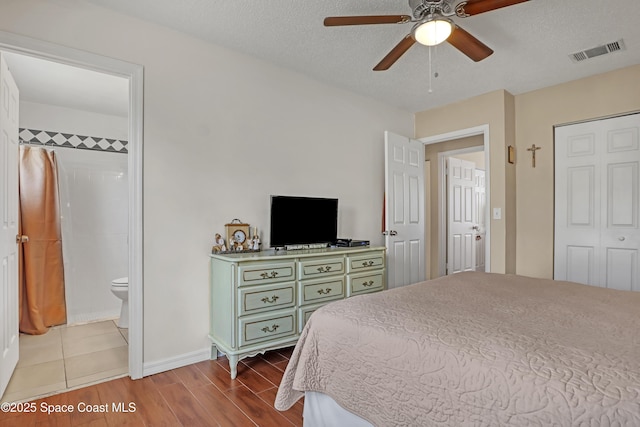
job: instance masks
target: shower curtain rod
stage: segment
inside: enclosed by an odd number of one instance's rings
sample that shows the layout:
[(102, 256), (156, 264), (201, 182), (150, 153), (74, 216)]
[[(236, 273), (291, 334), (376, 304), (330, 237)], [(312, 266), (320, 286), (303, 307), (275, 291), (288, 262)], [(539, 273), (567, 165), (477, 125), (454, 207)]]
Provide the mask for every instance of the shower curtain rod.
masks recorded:
[(19, 145), (27, 145), (40, 147), (51, 148), (59, 148), (74, 149), (103, 152), (118, 154), (127, 154), (128, 152), (126, 148), (121, 151), (103, 149), (100, 147), (95, 148), (93, 147), (85, 147), (69, 145), (61, 145), (54, 142), (43, 143), (39, 141), (35, 142), (19, 139)]

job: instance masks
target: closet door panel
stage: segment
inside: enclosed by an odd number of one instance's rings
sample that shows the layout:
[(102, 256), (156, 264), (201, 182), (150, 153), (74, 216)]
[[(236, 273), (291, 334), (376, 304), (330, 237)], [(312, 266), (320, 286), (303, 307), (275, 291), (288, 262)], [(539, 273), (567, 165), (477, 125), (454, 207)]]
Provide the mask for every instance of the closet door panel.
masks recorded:
[(603, 287), (621, 290), (640, 290), (636, 286), (637, 282), (638, 264), (638, 249), (633, 249), (606, 248), (606, 282)]
[(588, 227), (592, 228), (595, 227), (594, 221), (595, 215), (595, 169), (594, 165), (569, 168), (567, 171), (567, 192), (566, 196), (567, 204), (567, 227)]
[(595, 273), (597, 269), (595, 253), (595, 248), (592, 246), (579, 246), (569, 245), (566, 249), (566, 257), (567, 261), (566, 268), (566, 280), (586, 284), (597, 284), (597, 279)]
[(638, 210), (638, 162), (624, 163), (609, 164), (607, 176), (607, 227), (612, 228), (637, 228)]
[(640, 146), (639, 136), (640, 122), (639, 115), (630, 115), (603, 121), (602, 152), (601, 160), (603, 170), (601, 186), (602, 190), (601, 211), (603, 218), (601, 233), (601, 271), (600, 286), (616, 289), (631, 290), (640, 290), (640, 285), (638, 276), (640, 241)]
[(554, 278), (558, 280), (567, 280), (597, 286), (600, 276), (599, 248), (601, 211), (599, 203), (601, 190), (598, 145), (598, 126), (593, 123), (580, 123), (576, 129), (573, 125), (555, 128), (555, 215)]

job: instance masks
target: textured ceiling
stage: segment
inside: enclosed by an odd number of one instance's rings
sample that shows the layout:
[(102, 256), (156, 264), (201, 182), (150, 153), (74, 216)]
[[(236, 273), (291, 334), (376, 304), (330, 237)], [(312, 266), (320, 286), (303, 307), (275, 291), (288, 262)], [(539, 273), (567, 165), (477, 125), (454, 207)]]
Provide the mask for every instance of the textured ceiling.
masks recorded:
[[(324, 28), (323, 19), (327, 16), (393, 14), (412, 14), (407, 0), (271, 0), (267, 1), (229, 0), (87, 0), (92, 3), (170, 27), (209, 41), (303, 73), (322, 81), (366, 95), (414, 112), (453, 102), (498, 89), (503, 89), (516, 94), (640, 63), (640, 0), (534, 0), (467, 18), (455, 18), (455, 22), (492, 48), (496, 53), (477, 64), (446, 43), (432, 50), (432, 71), (438, 71), (438, 78), (431, 78), (431, 92), (429, 92), (429, 48), (416, 44), (388, 71), (375, 72), (371, 69), (411, 30), (411, 24), (394, 24)], [(574, 64), (569, 58), (569, 54), (623, 38), (627, 50)]]
[[(373, 72), (372, 68), (411, 30), (411, 24), (371, 25), (327, 28), (322, 25), (326, 16), (395, 14), (412, 14), (407, 0), (278, 0), (260, 1), (238, 0), (85, 0), (90, 3), (172, 28), (194, 36), (299, 72), (335, 86), (347, 89), (413, 112), (421, 111), (499, 89), (504, 89), (515, 95), (540, 88), (640, 63), (640, 0), (534, 0), (467, 18), (454, 18), (455, 22), (493, 49), (496, 53), (476, 64), (446, 42), (431, 50), (431, 62), (429, 48), (416, 44), (387, 71)], [(569, 60), (569, 54), (624, 38), (626, 50), (576, 63)], [(29, 79), (23, 79), (24, 90), (29, 90)]]

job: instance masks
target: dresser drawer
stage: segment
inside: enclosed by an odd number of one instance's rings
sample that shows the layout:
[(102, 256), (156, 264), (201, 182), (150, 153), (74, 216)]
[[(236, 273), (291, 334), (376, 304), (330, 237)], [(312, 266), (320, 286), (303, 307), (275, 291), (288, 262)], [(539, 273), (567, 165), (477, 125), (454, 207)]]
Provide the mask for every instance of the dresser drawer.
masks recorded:
[(344, 276), (336, 276), (319, 279), (303, 281), (299, 282), (299, 305), (302, 306), (312, 303), (316, 303), (338, 299), (342, 299), (345, 294), (345, 281)]
[(311, 305), (300, 308), (298, 312), (299, 323), (299, 328), (298, 333), (301, 333), (310, 317), (316, 310), (325, 304), (318, 304), (316, 305)]
[(239, 289), (239, 300), (238, 315), (241, 316), (271, 310), (295, 306), (295, 282), (288, 282), (269, 285), (253, 286), (247, 286)]
[(384, 267), (384, 253), (379, 252), (366, 255), (358, 256), (352, 256), (348, 257), (348, 272), (354, 272), (370, 270), (379, 269)]
[(294, 307), (291, 309), (265, 313), (253, 316), (244, 317), (239, 319), (239, 329), (240, 333), (239, 346), (241, 347), (288, 336), (293, 336), (297, 334), (296, 321), (296, 311)]
[(312, 278), (340, 274), (344, 274), (345, 270), (345, 261), (343, 256), (338, 258), (331, 258), (305, 259), (299, 262), (299, 278), (302, 279)]
[(348, 296), (377, 291), (384, 289), (384, 271), (380, 270), (375, 272), (350, 275), (348, 279)]
[(295, 264), (292, 260), (292, 262), (265, 264), (256, 264), (240, 265), (238, 268), (238, 286), (273, 283), (295, 280)]

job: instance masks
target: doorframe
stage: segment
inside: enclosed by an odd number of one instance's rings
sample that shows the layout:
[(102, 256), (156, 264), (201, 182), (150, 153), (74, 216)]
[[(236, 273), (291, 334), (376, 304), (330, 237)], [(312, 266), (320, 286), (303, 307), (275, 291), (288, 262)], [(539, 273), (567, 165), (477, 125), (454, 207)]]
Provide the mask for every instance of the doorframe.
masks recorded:
[[(488, 124), (478, 126), (454, 131), (427, 137), (419, 139), (423, 144), (427, 145), (479, 135), (483, 135), (483, 145), (485, 160), (486, 204), (486, 210), (485, 214), (487, 219), (485, 249), (486, 253), (485, 262), (485, 271), (491, 271), (490, 255), (491, 257), (490, 244), (491, 235), (490, 196), (490, 133)], [(438, 269), (439, 276), (446, 275), (446, 253), (442, 252), (446, 250), (446, 233), (441, 233), (438, 237), (439, 256)], [(442, 211), (443, 205), (446, 210), (441, 198), (445, 193), (439, 185), (439, 199), (440, 217), (439, 226), (441, 230), (446, 229), (446, 217), (443, 216)], [(438, 158), (438, 164), (441, 165), (440, 152)], [(441, 173), (445, 169), (441, 168)], [(444, 228), (443, 228), (443, 218), (444, 220)]]
[[(438, 188), (439, 218), (439, 230), (447, 230), (447, 232), (438, 236), (439, 258), (438, 256), (439, 274), (446, 275), (447, 268), (448, 246), (447, 248), (449, 234), (448, 223), (449, 207), (447, 198), (449, 190), (447, 184), (446, 161), (448, 157), (456, 157), (456, 155), (484, 151), (483, 146), (473, 146), (464, 148), (452, 150), (444, 152), (438, 152), (437, 156), (439, 169), (438, 174), (439, 183)], [(485, 237), (485, 245), (487, 240), (488, 228), (486, 228)], [(485, 187), (485, 199), (487, 198)], [(487, 267), (485, 260), (485, 272)], [(485, 209), (488, 204), (485, 202)], [(485, 246), (485, 253), (488, 250)], [(486, 168), (485, 170), (485, 180), (486, 178)]]
[(143, 66), (132, 63), (7, 32), (0, 31), (0, 50), (29, 56), (126, 78), (129, 82), (128, 147), (128, 176), (129, 180), (128, 235), (129, 265), (128, 269), (129, 285), (129, 310), (130, 314), (128, 355), (129, 375), (132, 379), (143, 378), (143, 350), (144, 346), (143, 321), (143, 180), (142, 172), (143, 160)]

